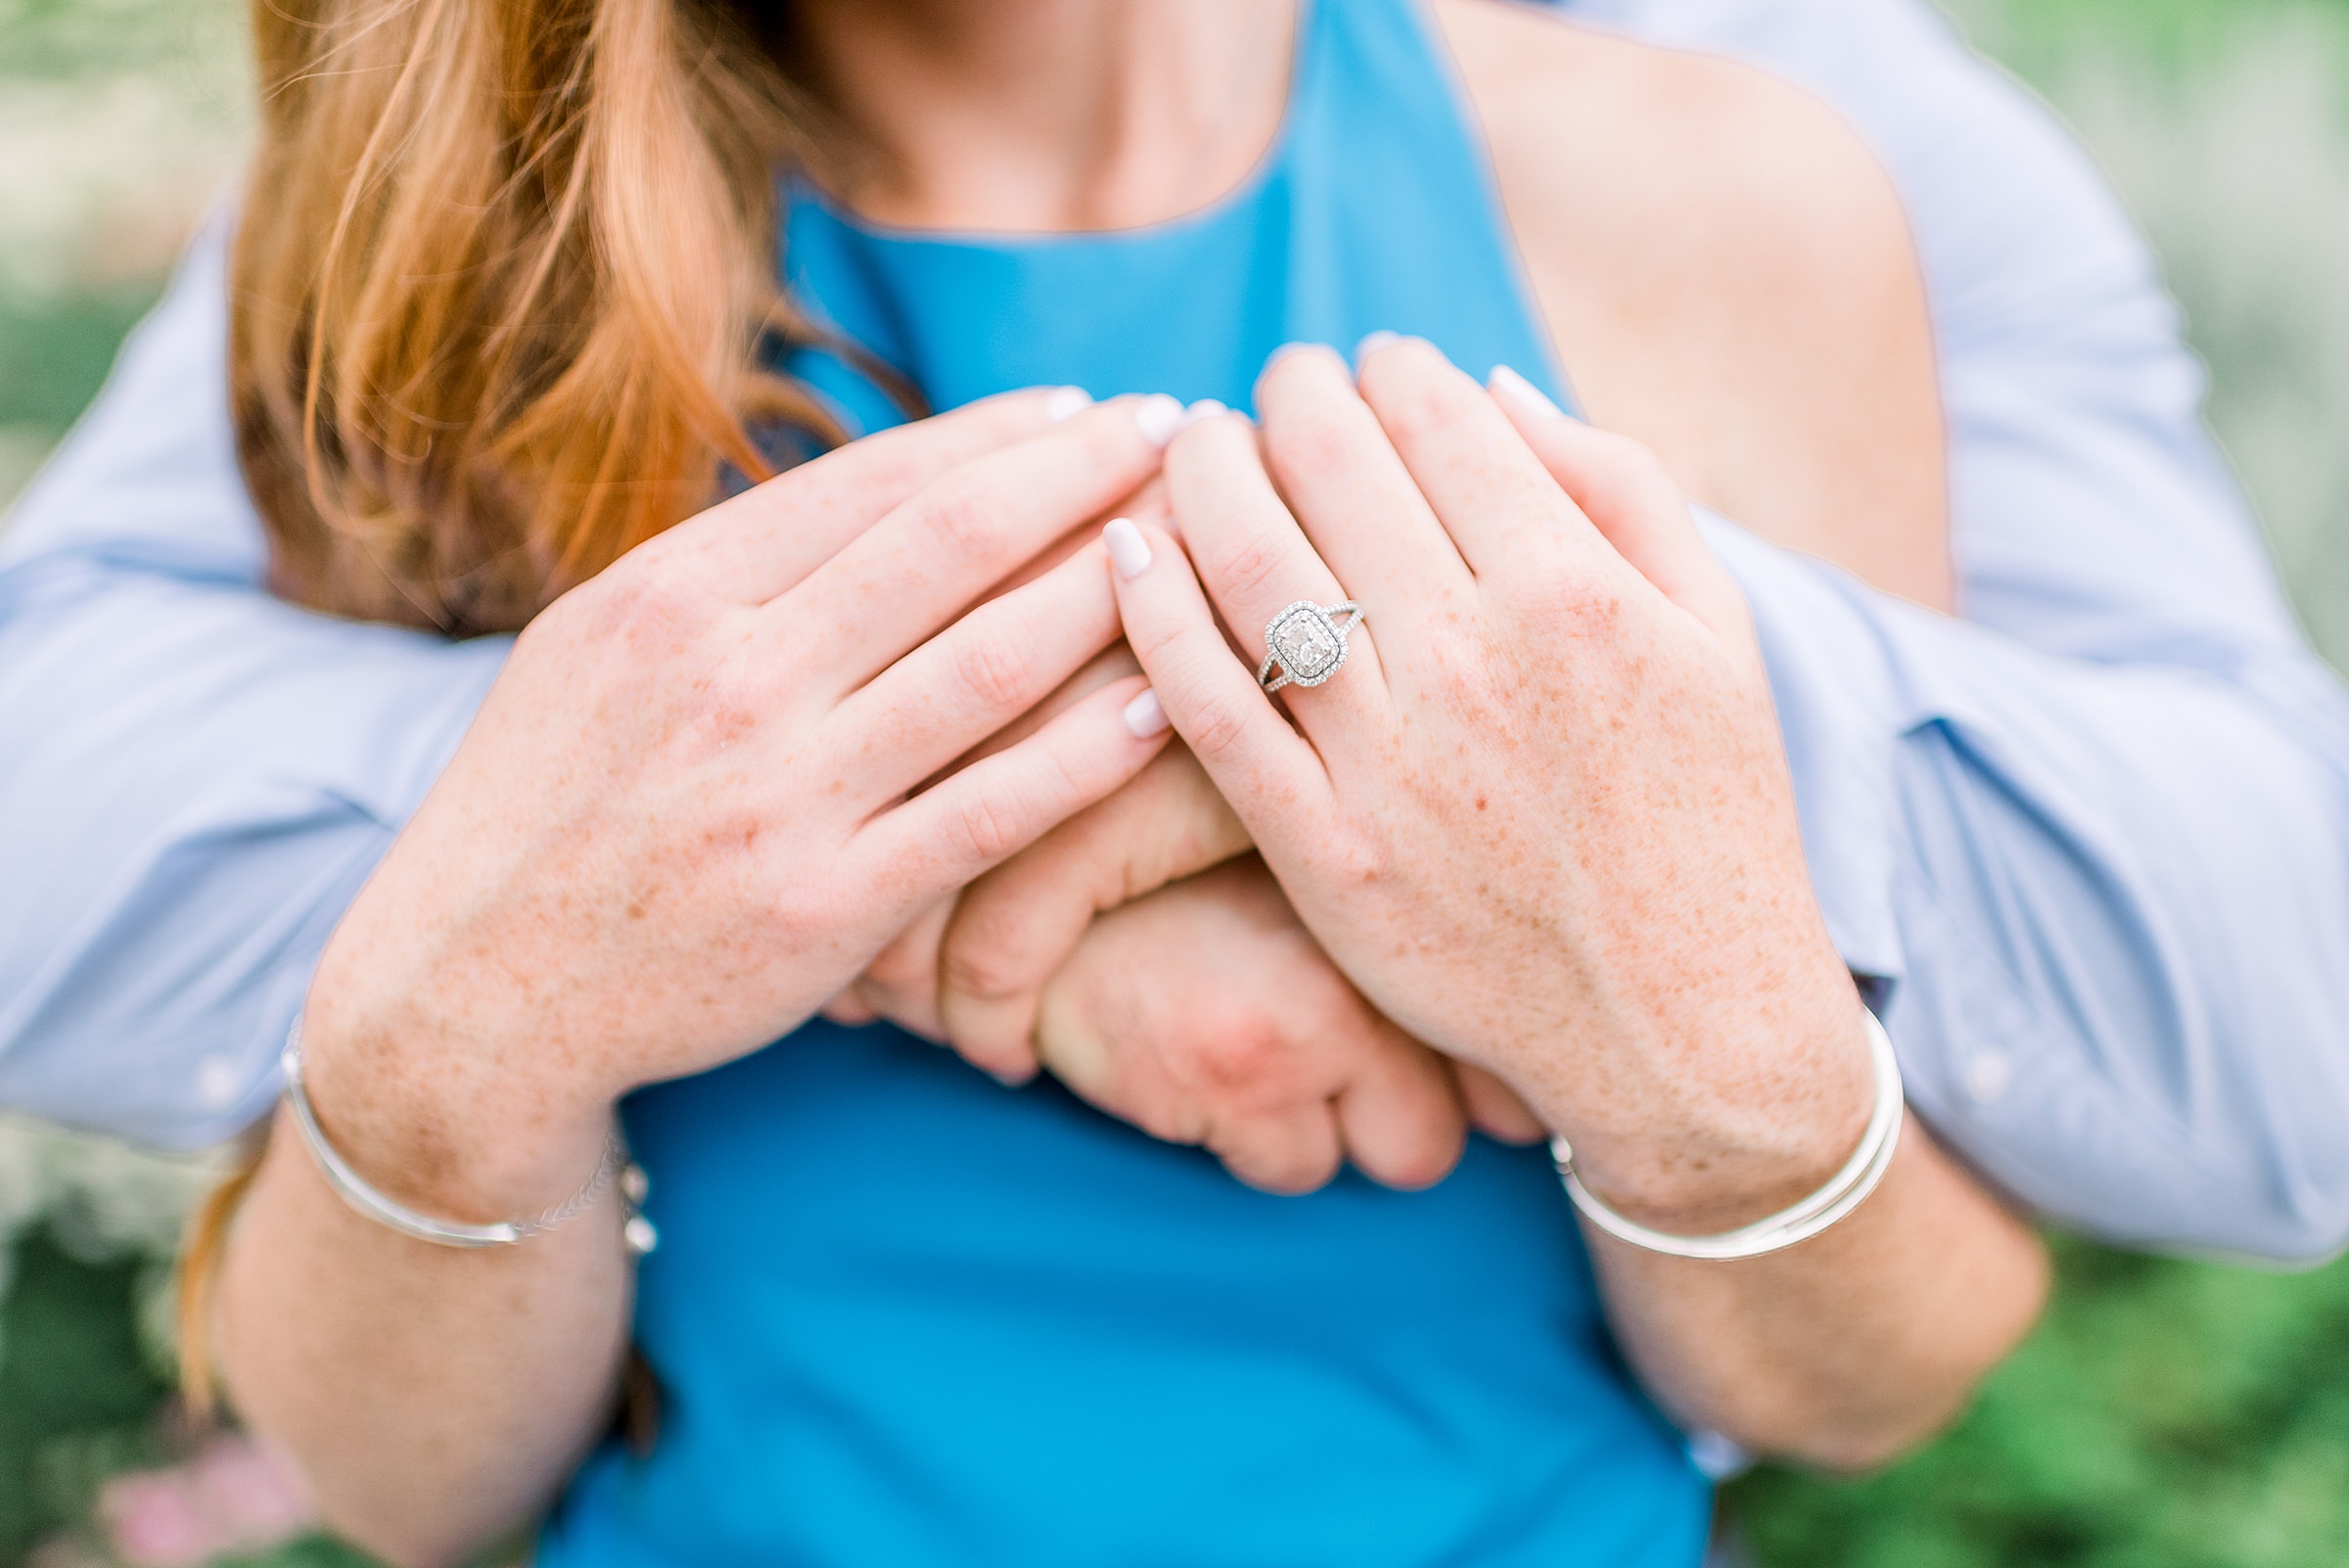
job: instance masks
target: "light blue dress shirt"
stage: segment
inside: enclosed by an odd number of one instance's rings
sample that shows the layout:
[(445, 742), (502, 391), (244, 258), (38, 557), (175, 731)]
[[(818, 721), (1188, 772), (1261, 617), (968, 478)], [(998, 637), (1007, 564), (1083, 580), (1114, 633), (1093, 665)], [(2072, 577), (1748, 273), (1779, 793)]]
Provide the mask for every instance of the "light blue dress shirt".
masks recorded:
[[(1920, 0), (1584, 0), (1568, 10), (1657, 41), (1720, 51), (1784, 73), (1842, 110), (1887, 163), (1910, 208), (1931, 294), (1949, 417), (1963, 621), (1932, 617), (1713, 519), (1708, 535), (1754, 601), (1793, 765), (1815, 883), (1846, 960), (1876, 981), (1916, 1107), (1951, 1145), (2016, 1198), (2114, 1240), (2304, 1259), (2337, 1250), (2349, 1228), (2349, 700), (2297, 635), (2238, 494), (2198, 419), (2201, 381), (2146, 250), (2109, 191), (2051, 116), (1968, 55)], [(219, 225), (198, 241), (165, 301), (130, 343), (108, 389), (0, 533), (0, 1104), (168, 1145), (203, 1144), (250, 1124), (275, 1094), (274, 1057), (330, 928), (451, 754), (509, 647), (340, 623), (280, 605), (262, 591), (263, 539), (236, 469), (225, 392), (223, 241)]]

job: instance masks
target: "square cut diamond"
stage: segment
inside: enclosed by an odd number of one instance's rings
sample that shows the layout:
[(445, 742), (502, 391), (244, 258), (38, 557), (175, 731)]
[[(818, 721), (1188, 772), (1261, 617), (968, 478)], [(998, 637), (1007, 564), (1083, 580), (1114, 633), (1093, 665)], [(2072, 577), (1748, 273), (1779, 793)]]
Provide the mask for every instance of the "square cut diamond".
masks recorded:
[(1283, 611), (1273, 623), (1267, 641), (1281, 665), (1297, 684), (1312, 685), (1326, 679), (1343, 662), (1346, 644), (1330, 618), (1313, 604), (1297, 604)]

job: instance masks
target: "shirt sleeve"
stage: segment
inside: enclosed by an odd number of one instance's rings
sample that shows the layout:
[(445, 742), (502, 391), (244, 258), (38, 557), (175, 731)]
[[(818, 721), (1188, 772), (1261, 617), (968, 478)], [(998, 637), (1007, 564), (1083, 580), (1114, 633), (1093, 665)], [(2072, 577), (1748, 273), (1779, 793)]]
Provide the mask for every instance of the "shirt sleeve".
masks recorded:
[(263, 1114), (275, 1089), (275, 1058), (331, 927), (445, 763), (504, 659), (505, 638), (464, 643), (304, 614), (263, 592), (264, 542), (233, 456), (225, 383), (224, 222), (197, 241), (165, 300), (129, 342), (103, 396), (21, 501), (0, 538), (0, 1105), (164, 1146), (197, 1146), (232, 1134)]
[(2349, 1243), (2349, 699), (2295, 630), (2237, 487), (2199, 418), (2203, 382), (2147, 248), (2099, 173), (2049, 111), (1971, 55), (1923, 0), (1589, 0), (1590, 12), (1651, 40), (1713, 50), (1780, 72), (1840, 110), (1881, 157), (1906, 202), (1929, 287), (1951, 438), (1953, 528), (1964, 621), (1927, 615), (1712, 519), (1708, 534), (1754, 603), (1788, 742), (1816, 882), (1837, 940), (1856, 970), (1878, 978), (1913, 1103), (1943, 1137), (1999, 1185), (2039, 1209), (2115, 1241), (2310, 1261)]

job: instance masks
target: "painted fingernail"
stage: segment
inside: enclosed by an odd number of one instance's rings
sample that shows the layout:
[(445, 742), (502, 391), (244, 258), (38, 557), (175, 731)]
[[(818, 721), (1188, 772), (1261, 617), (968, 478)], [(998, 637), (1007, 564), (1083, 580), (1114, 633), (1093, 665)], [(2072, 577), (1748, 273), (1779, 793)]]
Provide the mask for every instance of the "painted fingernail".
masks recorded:
[(1169, 720), (1154, 689), (1147, 689), (1125, 706), (1122, 716), (1129, 732), (1137, 739), (1150, 739), (1162, 733), (1169, 727)]
[(1118, 576), (1123, 579), (1130, 580), (1151, 567), (1153, 557), (1146, 540), (1137, 528), (1129, 519), (1118, 518), (1108, 523), (1103, 529), (1103, 538)]
[(1144, 397), (1136, 404), (1133, 417), (1143, 437), (1154, 446), (1164, 448), (1183, 423), (1184, 407), (1179, 400), (1170, 395), (1159, 393)]
[(1358, 366), (1369, 355), (1399, 341), (1401, 335), (1390, 330), (1380, 329), (1368, 333), (1357, 344), (1354, 359)]
[(1182, 422), (1183, 428), (1229, 412), (1227, 406), (1219, 400), (1211, 398), (1202, 398), (1193, 402), (1185, 409)]
[(1489, 383), (1493, 392), (1513, 401), (1523, 410), (1539, 417), (1561, 418), (1566, 417), (1564, 410), (1526, 378), (1506, 365), (1497, 365), (1493, 372)]
[(1339, 358), (1336, 349), (1329, 345), (1308, 341), (1292, 341), (1277, 347), (1267, 357), (1267, 369), (1296, 354), (1323, 354), (1335, 359)]
[(1044, 410), (1050, 423), (1057, 424), (1064, 421), (1091, 405), (1093, 398), (1083, 388), (1076, 386), (1064, 386), (1053, 391), (1046, 399)]

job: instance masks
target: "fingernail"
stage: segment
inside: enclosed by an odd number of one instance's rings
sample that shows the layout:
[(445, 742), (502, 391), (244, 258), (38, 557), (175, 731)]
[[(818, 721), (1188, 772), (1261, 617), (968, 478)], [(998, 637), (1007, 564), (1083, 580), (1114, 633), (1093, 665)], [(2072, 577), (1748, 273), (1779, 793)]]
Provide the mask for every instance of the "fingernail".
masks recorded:
[(1211, 398), (1202, 398), (1193, 402), (1185, 409), (1182, 424), (1183, 428), (1229, 412), (1227, 406), (1219, 400)]
[(1065, 385), (1050, 393), (1045, 403), (1045, 412), (1049, 422), (1056, 425), (1091, 405), (1093, 398), (1082, 387)]
[(1561, 407), (1524, 377), (1506, 365), (1497, 365), (1493, 372), (1489, 383), (1493, 392), (1513, 401), (1522, 409), (1539, 417), (1563, 418), (1566, 414)]
[(1357, 367), (1370, 354), (1400, 341), (1400, 335), (1390, 330), (1380, 329), (1367, 334), (1357, 344), (1354, 358)]
[(1328, 345), (1311, 341), (1292, 341), (1277, 347), (1267, 357), (1267, 369), (1290, 356), (1302, 353), (1320, 353), (1337, 359), (1337, 353), (1334, 347)]
[(1143, 437), (1155, 447), (1164, 448), (1182, 425), (1184, 413), (1184, 405), (1173, 396), (1161, 393), (1144, 397), (1135, 406), (1134, 419)]
[(1155, 689), (1147, 689), (1125, 706), (1122, 718), (1131, 734), (1138, 739), (1149, 739), (1163, 733), (1170, 725)]
[(1130, 580), (1151, 567), (1153, 557), (1146, 540), (1137, 528), (1129, 519), (1118, 518), (1104, 526), (1103, 538), (1118, 576), (1123, 579)]

